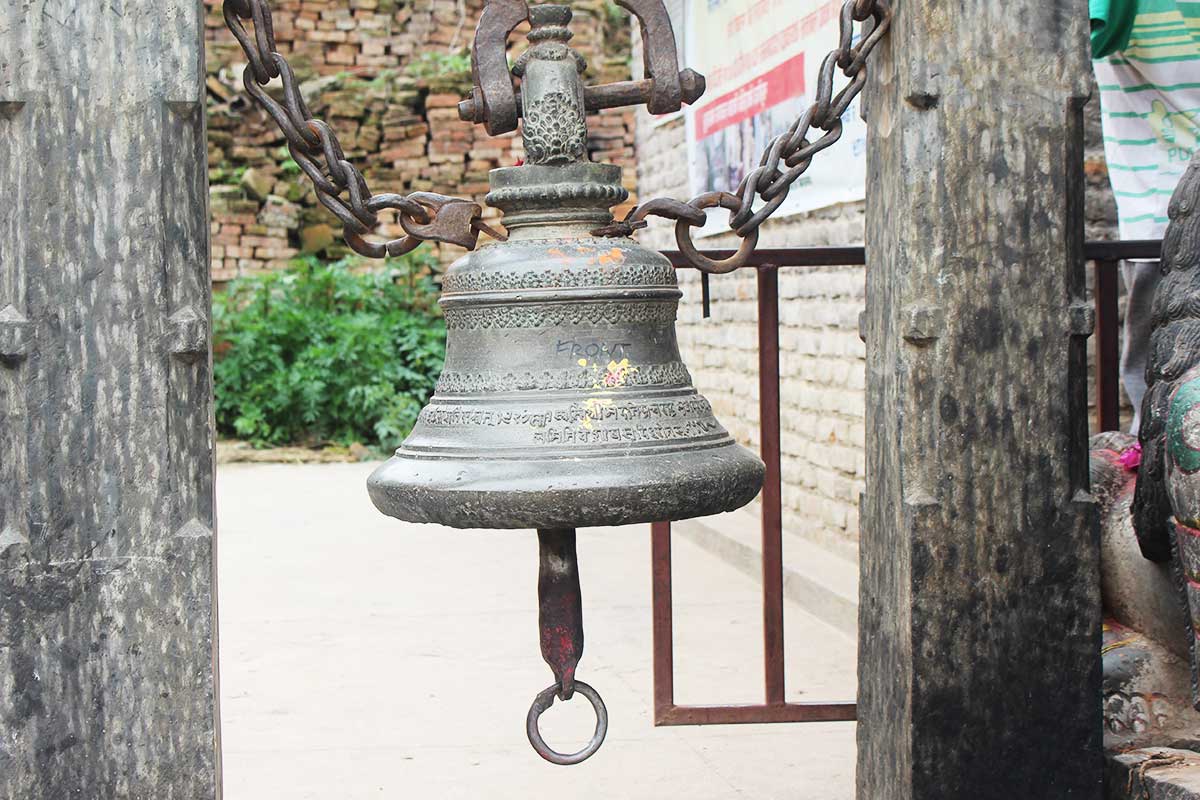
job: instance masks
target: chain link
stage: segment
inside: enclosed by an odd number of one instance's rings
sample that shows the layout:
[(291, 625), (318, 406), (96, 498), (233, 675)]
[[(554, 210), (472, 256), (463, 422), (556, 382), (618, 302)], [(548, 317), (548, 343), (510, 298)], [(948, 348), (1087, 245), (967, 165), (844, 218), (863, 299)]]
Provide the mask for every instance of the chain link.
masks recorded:
[[(469, 200), (422, 192), (407, 195), (389, 194), (372, 195), (364, 176), (346, 158), (332, 127), (311, 115), (290, 65), (276, 50), (271, 12), (267, 0), (225, 0), (223, 7), (224, 20), (244, 52), (249, 64), (242, 77), (247, 92), (272, 118), (285, 136), (291, 157), (312, 182), (319, 202), (341, 221), (346, 242), (356, 253), (373, 258), (403, 255), (428, 240), (450, 243), (474, 250), (480, 231), (500, 240), (506, 238), (482, 222), (482, 207)], [(365, 238), (379, 223), (379, 211), (396, 211), (406, 236), (382, 242)], [(282, 104), (264, 89), (276, 77), (282, 82)], [(253, 32), (247, 31), (246, 21), (253, 22)]]
[[(679, 249), (693, 266), (708, 273), (725, 273), (745, 265), (755, 249), (760, 227), (785, 201), (793, 185), (808, 168), (814, 156), (837, 142), (843, 133), (841, 118), (865, 85), (867, 75), (866, 64), (868, 57), (890, 28), (892, 13), (888, 0), (845, 0), (841, 10), (838, 47), (827, 55), (820, 67), (815, 101), (786, 131), (771, 142), (757, 167), (746, 176), (734, 192), (712, 192), (700, 195), (687, 203), (663, 199), (652, 200), (633, 210), (624, 220), (594, 231), (596, 236), (627, 236), (646, 225), (647, 216), (658, 216), (676, 221), (675, 234)], [(692, 239), (693, 230), (705, 224), (705, 209), (719, 206), (731, 212), (730, 227), (744, 241), (735, 255), (722, 261), (714, 261), (700, 254)], [(834, 95), (834, 79), (837, 69), (850, 82)], [(855, 24), (869, 21), (871, 26), (863, 25), (863, 36), (854, 44)], [(822, 134), (813, 141), (808, 139), (815, 130)], [(755, 210), (755, 203), (761, 200), (763, 205)]]
[[(318, 200), (342, 222), (346, 242), (361, 255), (378, 258), (411, 252), (424, 240), (447, 242), (473, 249), (481, 231), (500, 240), (506, 238), (483, 223), (481, 206), (467, 200), (429, 193), (372, 195), (364, 176), (346, 159), (333, 129), (310, 113), (290, 66), (277, 51), (268, 0), (224, 0), (223, 18), (250, 62), (242, 77), (248, 94), (271, 116), (285, 136), (290, 155), (313, 183)], [(649, 215), (675, 220), (677, 245), (693, 265), (706, 272), (724, 273), (745, 265), (755, 248), (760, 226), (783, 204), (795, 182), (805, 173), (815, 155), (836, 143), (842, 135), (842, 117), (867, 82), (866, 60), (890, 27), (892, 12), (888, 0), (845, 0), (841, 10), (838, 47), (827, 55), (819, 69), (816, 99), (788, 130), (771, 141), (758, 166), (748, 174), (734, 192), (710, 192), (684, 202), (666, 198), (654, 199), (635, 208), (624, 220), (592, 232), (598, 236), (627, 236), (646, 226)], [(744, 241), (734, 257), (716, 262), (701, 255), (692, 239), (694, 229), (704, 225), (711, 207), (721, 207), (731, 212), (730, 227)], [(364, 238), (379, 224), (379, 211), (397, 211), (406, 236), (381, 243)], [(278, 77), (284, 90), (281, 104), (264, 87)], [(834, 95), (835, 71), (850, 81)], [(863, 36), (854, 44), (855, 23), (863, 24)], [(253, 32), (246, 30), (246, 21), (253, 22)], [(822, 134), (809, 141), (814, 130)]]

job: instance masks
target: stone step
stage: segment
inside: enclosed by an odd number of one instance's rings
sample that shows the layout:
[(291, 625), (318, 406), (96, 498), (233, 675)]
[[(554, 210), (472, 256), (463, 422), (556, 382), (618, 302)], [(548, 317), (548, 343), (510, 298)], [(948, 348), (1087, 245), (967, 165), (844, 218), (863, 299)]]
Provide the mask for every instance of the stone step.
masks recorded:
[(1161, 747), (1149, 747), (1126, 752), (1106, 754), (1105, 785), (1105, 800), (1200, 800), (1200, 753), (1191, 750)]

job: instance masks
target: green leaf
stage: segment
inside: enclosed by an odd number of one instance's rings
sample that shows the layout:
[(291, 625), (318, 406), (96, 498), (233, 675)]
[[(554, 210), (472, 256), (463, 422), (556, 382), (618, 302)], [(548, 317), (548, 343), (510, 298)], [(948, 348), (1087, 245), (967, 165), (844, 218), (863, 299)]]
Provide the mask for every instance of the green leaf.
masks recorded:
[(434, 387), (445, 357), (445, 328), (437, 309), (433, 278), (438, 262), (428, 255), (411, 254), (371, 270), (355, 260), (326, 263), (310, 255), (296, 260), (287, 270), (238, 279), (214, 298), (214, 319), (216, 414), (219, 431), (249, 440), (258, 447), (284, 443), (336, 442), (395, 447), (407, 435)]

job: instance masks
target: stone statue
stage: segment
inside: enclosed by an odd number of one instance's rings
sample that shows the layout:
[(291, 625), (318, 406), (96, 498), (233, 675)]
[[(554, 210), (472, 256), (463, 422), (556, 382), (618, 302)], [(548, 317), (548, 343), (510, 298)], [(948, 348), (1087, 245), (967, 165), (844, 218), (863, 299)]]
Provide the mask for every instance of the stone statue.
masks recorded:
[(1144, 557), (1163, 563), (1173, 558), (1171, 520), (1194, 528), (1200, 516), (1200, 480), (1192, 477), (1200, 468), (1200, 443), (1189, 443), (1197, 429), (1187, 424), (1189, 410), (1200, 395), (1197, 371), (1200, 367), (1200, 218), (1195, 209), (1200, 197), (1200, 150), (1174, 192), (1169, 207), (1170, 223), (1164, 238), (1161, 268), (1165, 274), (1154, 299), (1150, 353), (1147, 368), (1147, 392), (1143, 401), (1140, 437), (1142, 457), (1133, 508), (1136, 533)]
[(1170, 224), (1163, 240), (1162, 281), (1152, 304), (1152, 331), (1139, 438), (1116, 432), (1103, 433), (1091, 439), (1091, 487), (1102, 508), (1102, 585), (1106, 617), (1103, 642), (1104, 714), (1109, 749), (1194, 738), (1200, 727), (1200, 655), (1197, 651), (1197, 623), (1200, 619), (1200, 213), (1200, 151), (1178, 184), (1169, 205)]
[(1115, 431), (1092, 436), (1090, 447), (1090, 487), (1101, 509), (1101, 578), (1104, 618), (1102, 645), (1104, 746), (1106, 751), (1105, 796), (1112, 798), (1193, 798), (1200, 783), (1200, 605), (1200, 213), (1200, 154), (1199, 150), (1172, 195), (1160, 266), (1162, 274), (1150, 311), (1151, 333), (1139, 437)]
[[(1174, 628), (1186, 634), (1186, 649), (1191, 661), (1192, 704), (1200, 709), (1200, 657), (1196, 643), (1200, 613), (1200, 217), (1195, 208), (1200, 199), (1200, 150), (1174, 191), (1169, 207), (1170, 223), (1164, 238), (1161, 267), (1164, 276), (1153, 302), (1151, 342), (1139, 440), (1140, 458), (1132, 504), (1132, 522), (1143, 561), (1130, 553), (1106, 553), (1105, 562), (1112, 565), (1114, 558), (1135, 562), (1121, 568), (1145, 574), (1156, 568), (1163, 571), (1153, 582), (1143, 581), (1137, 590), (1146, 596), (1126, 606), (1135, 605), (1150, 613), (1128, 622), (1178, 653)], [(1134, 586), (1105, 583), (1106, 604)], [(1120, 537), (1123, 521), (1105, 525), (1105, 537)], [(1186, 614), (1178, 620), (1166, 600), (1170, 596)], [(1108, 434), (1107, 444), (1114, 444), (1117, 434)]]
[(1108, 432), (1092, 437), (1090, 451), (1090, 472), (1092, 491), (1101, 506), (1102, 580), (1105, 615), (1102, 647), (1104, 720), (1109, 747), (1158, 743), (1167, 735), (1178, 735), (1193, 721), (1189, 709), (1191, 698), (1188, 668), (1189, 638), (1188, 623), (1170, 564), (1144, 559), (1139, 551), (1130, 511), (1138, 478), (1140, 452), (1136, 438), (1126, 433)]

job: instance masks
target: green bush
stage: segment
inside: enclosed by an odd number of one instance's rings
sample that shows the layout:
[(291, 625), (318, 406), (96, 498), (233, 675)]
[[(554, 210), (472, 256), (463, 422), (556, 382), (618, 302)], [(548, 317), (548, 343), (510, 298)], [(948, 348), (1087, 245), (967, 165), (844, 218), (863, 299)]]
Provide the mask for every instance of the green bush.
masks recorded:
[(219, 431), (264, 446), (294, 443), (306, 445), (364, 443), (392, 449), (407, 435), (432, 391), (445, 359), (445, 329), (437, 311), (428, 260), (413, 255), (389, 261), (382, 270), (363, 271), (353, 259), (327, 264), (311, 257), (296, 260), (288, 270), (238, 279), (214, 298), (214, 325), (216, 418)]

